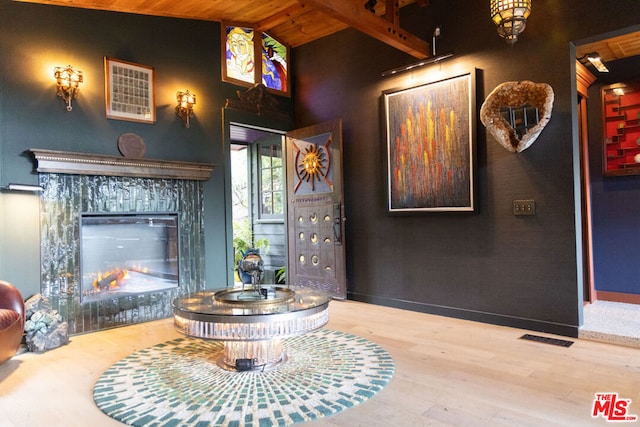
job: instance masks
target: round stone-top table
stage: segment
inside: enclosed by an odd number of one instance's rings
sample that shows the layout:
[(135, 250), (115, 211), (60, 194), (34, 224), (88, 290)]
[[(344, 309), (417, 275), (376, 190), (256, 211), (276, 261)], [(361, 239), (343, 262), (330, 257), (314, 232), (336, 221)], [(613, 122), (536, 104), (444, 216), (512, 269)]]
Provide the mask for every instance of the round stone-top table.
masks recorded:
[(303, 287), (295, 290), (286, 287), (262, 286), (259, 290), (234, 288), (200, 291), (176, 298), (174, 302), (174, 325), (178, 331), (188, 336), (207, 339), (224, 341), (224, 357), (218, 362), (221, 367), (231, 370), (247, 370), (272, 368), (286, 361), (287, 357), (282, 348), (282, 338), (303, 334), (322, 327), (328, 322), (328, 305), (331, 297), (320, 291)]

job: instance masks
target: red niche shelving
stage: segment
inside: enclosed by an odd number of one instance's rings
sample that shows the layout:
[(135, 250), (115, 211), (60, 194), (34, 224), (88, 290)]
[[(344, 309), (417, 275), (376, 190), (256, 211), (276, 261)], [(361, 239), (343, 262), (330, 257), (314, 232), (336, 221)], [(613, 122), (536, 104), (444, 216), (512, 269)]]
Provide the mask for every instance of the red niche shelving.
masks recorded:
[(631, 175), (640, 174), (640, 81), (619, 83), (605, 86), (601, 89), (603, 112), (604, 141), (603, 145), (604, 175), (608, 176)]

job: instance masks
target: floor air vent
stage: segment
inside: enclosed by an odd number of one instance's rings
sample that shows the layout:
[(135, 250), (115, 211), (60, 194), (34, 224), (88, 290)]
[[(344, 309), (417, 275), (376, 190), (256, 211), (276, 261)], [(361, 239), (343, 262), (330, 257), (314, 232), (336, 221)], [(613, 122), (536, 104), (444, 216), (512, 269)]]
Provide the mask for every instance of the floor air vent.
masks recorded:
[(547, 344), (564, 347), (568, 347), (572, 345), (573, 341), (552, 338), (535, 335), (530, 334), (526, 334), (519, 338), (521, 339), (528, 340)]

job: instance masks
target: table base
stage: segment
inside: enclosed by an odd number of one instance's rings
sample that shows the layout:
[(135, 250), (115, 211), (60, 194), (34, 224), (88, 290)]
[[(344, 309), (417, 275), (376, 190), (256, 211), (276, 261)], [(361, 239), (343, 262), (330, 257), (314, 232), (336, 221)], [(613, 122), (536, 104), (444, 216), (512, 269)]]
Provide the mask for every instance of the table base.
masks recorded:
[[(272, 369), (285, 362), (288, 359), (282, 349), (282, 339), (277, 337), (268, 340), (248, 341), (224, 341), (224, 354), (218, 362), (219, 366), (227, 370), (237, 371), (242, 370), (259, 370)], [(253, 368), (248, 368), (246, 364), (250, 364)], [(240, 368), (238, 360), (242, 365)]]

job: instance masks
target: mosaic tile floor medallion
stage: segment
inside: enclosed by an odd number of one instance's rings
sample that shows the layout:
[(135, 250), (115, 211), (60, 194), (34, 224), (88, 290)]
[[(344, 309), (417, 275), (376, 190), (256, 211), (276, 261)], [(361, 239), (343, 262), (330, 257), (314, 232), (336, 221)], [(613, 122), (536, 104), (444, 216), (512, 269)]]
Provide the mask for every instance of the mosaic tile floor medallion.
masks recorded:
[(104, 372), (95, 385), (93, 395), (95, 403), (105, 414), (127, 425), (169, 427), (204, 426), (254, 427), (283, 426), (314, 420), (340, 412), (371, 398), (391, 380), (395, 367), (393, 360), (387, 351), (369, 340), (353, 335), (326, 329), (321, 329), (304, 335), (286, 339), (282, 344), (289, 359), (275, 369), (264, 371), (232, 372), (219, 368), (217, 361), (223, 353), (223, 343), (190, 338), (179, 338), (137, 352), (123, 359)]

